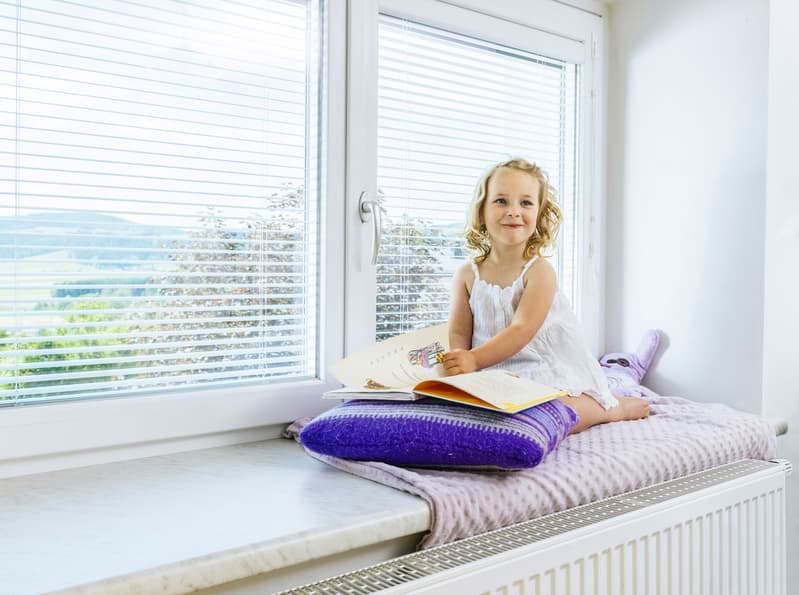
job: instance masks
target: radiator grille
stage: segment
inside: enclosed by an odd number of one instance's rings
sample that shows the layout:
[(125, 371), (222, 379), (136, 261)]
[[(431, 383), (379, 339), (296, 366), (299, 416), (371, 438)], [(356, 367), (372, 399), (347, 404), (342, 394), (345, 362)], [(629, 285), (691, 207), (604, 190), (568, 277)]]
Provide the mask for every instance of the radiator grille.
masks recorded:
[(708, 488), (773, 467), (773, 463), (753, 460), (743, 460), (631, 492), (542, 517), (449, 544), (411, 554), (367, 568), (282, 592), (282, 595), (323, 595), (342, 594), (365, 595), (398, 586), (472, 563), (584, 527)]

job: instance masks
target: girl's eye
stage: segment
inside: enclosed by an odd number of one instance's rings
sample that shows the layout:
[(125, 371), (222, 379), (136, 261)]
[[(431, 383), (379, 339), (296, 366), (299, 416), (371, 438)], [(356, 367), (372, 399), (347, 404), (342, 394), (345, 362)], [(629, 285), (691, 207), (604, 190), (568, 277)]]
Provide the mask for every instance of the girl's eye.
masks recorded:
[(498, 198), (494, 201), (495, 203), (496, 204), (506, 204), (506, 199), (502, 198)]
[(531, 207), (533, 206), (533, 202), (528, 200), (526, 200), (522, 202), (522, 205), (527, 207)]

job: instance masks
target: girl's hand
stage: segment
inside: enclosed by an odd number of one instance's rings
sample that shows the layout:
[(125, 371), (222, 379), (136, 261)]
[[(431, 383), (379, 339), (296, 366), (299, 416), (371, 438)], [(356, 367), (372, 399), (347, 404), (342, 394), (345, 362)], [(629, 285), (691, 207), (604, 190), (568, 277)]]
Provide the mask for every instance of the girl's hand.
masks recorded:
[(451, 376), (459, 374), (467, 373), (476, 371), (478, 368), (476, 356), (470, 350), (460, 349), (456, 349), (443, 354), (443, 365), (446, 375)]

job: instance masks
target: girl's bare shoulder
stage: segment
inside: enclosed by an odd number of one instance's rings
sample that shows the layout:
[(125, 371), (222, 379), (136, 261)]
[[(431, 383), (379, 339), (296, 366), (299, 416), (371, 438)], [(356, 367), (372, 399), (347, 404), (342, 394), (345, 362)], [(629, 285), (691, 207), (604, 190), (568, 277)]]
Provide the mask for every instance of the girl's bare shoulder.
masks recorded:
[(475, 274), (470, 260), (468, 260), (460, 266), (457, 270), (454, 278), (456, 283), (464, 285), (468, 292), (470, 292), (475, 280)]
[(557, 274), (555, 268), (547, 258), (539, 257), (528, 269), (525, 273), (524, 278), (524, 284), (532, 283), (537, 285), (542, 284), (556, 284), (557, 278)]

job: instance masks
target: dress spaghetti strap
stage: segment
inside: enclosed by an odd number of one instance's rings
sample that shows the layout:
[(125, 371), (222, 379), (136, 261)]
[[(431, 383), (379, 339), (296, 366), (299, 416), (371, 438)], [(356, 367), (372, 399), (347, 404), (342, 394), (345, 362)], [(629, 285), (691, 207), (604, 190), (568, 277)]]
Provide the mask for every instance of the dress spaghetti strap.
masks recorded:
[(475, 279), (478, 280), (480, 279), (479, 271), (477, 266), (474, 260), (471, 260), (470, 264), (475, 276)]
[(536, 255), (530, 259), (524, 266), (520, 275), (520, 277), (523, 277), (532, 264), (540, 257)]

